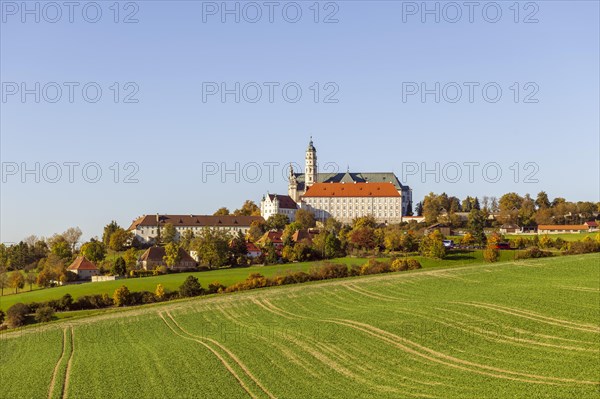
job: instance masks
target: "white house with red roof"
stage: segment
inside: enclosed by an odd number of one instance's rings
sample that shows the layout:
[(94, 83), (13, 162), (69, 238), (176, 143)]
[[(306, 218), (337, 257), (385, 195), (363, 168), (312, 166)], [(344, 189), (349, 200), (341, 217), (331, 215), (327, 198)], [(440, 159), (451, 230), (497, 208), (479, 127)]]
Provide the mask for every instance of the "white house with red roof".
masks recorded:
[(99, 270), (96, 265), (83, 256), (78, 256), (73, 262), (67, 269), (67, 270), (76, 274), (79, 279), (91, 279), (91, 277), (99, 275)]

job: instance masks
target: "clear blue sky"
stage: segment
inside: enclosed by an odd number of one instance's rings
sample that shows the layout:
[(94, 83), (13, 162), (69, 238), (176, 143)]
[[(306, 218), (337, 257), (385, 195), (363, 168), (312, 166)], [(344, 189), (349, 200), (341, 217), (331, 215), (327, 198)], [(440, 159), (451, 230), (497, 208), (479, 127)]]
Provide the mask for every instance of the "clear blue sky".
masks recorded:
[[(280, 165), (275, 182), (270, 182), (263, 165), (263, 177), (252, 183), (252, 168), (236, 183), (233, 175), (203, 177), (203, 163), (223, 163), (233, 170), (236, 163), (302, 162), (309, 137), (313, 134), (321, 166), (334, 161), (342, 171), (393, 171), (398, 174), (424, 162), (428, 169), (453, 163), (480, 162), (471, 183), (465, 166), (458, 182), (451, 166), (437, 183), (434, 176), (407, 176), (404, 182), (413, 188), (415, 202), (431, 191), (457, 195), (498, 196), (509, 191), (534, 194), (545, 189), (551, 197), (597, 201), (599, 194), (599, 9), (597, 1), (540, 1), (524, 10), (525, 2), (520, 3), (519, 23), (514, 23), (513, 1), (499, 2), (503, 16), (494, 24), (495, 8), (476, 7), (470, 24), (468, 8), (462, 7), (462, 17), (455, 23), (456, 10), (440, 4), (440, 23), (430, 14), (421, 22), (421, 3), (385, 1), (344, 1), (322, 6), (316, 24), (313, 2), (298, 2), (303, 13), (297, 24), (284, 20), (282, 10), (286, 3), (278, 3), (270, 24), (268, 7), (262, 6), (262, 19), (250, 24), (257, 11), (240, 2), (240, 24), (230, 14), (222, 24), (219, 2), (181, 1), (142, 1), (119, 11), (119, 23), (114, 23), (113, 1), (100, 1), (102, 16), (96, 24), (83, 19), (82, 5), (74, 10), (72, 24), (66, 7), (55, 24), (56, 12), (40, 3), (40, 23), (20, 9), (21, 2), (2, 2), (1, 45), (1, 156), (5, 181), (1, 187), (1, 242), (15, 242), (30, 234), (48, 236), (72, 226), (82, 227), (85, 239), (101, 234), (103, 226), (113, 219), (126, 226), (138, 215), (158, 213), (209, 214), (221, 206), (238, 208), (246, 198), (258, 202), (264, 192), (287, 192)], [(436, 84), (478, 82), (471, 104), (466, 85), (461, 100), (451, 104), (456, 88), (450, 85), (437, 104), (432, 93), (422, 102), (419, 94), (403, 98), (403, 82), (425, 83), (431, 89)], [(218, 94), (203, 99), (203, 81), (228, 84), (256, 82), (263, 86), (263, 96), (256, 104), (246, 101), (256, 95), (251, 85), (237, 104), (232, 93), (223, 104)], [(99, 183), (89, 183), (82, 178), (81, 165), (92, 162), (99, 164), (103, 173)], [(81, 95), (81, 86), (94, 81), (103, 91), (98, 103), (88, 103)], [(494, 81), (503, 91), (499, 102), (488, 102), (482, 97), (481, 86)], [(481, 167), (495, 161), (503, 172), (501, 180), (492, 183), (482, 178)], [(303, 89), (299, 102), (286, 102), (280, 87), (293, 81)], [(40, 81), (40, 103), (29, 93), (22, 102), (20, 93), (10, 94), (24, 82), (31, 89)], [(32, 169), (40, 162), (40, 182), (36, 184), (34, 173), (21, 182), (21, 170), (12, 176), (14, 164)], [(138, 164), (137, 183), (124, 184), (126, 162)], [(525, 163), (536, 163), (538, 183), (525, 183)], [(136, 83), (138, 103), (124, 103), (124, 96), (136, 86), (124, 87), (127, 82)], [(64, 162), (80, 162), (71, 183)], [(46, 83), (56, 82), (63, 87), (61, 100), (52, 104), (56, 88)], [(264, 82), (278, 82), (272, 104)], [(61, 165), (63, 176), (54, 184), (53, 161)], [(71, 104), (65, 82), (78, 82)], [(110, 166), (119, 161), (121, 173), (116, 184)], [(325, 103), (323, 98), (337, 87), (336, 103)], [(320, 82), (319, 103), (314, 102), (313, 82)], [(517, 184), (511, 166), (517, 161), (521, 169)], [(524, 103), (525, 97), (536, 90), (537, 103)], [(286, 18), (293, 20), (296, 9), (288, 4)], [(96, 10), (87, 7), (86, 19), (94, 20)], [(120, 87), (118, 103), (113, 100), (115, 81)], [(132, 12), (138, 23), (121, 23)], [(519, 82), (518, 103), (514, 101), (514, 82)], [(332, 12), (338, 23), (322, 23)], [(526, 19), (536, 18), (538, 23), (522, 23)]]

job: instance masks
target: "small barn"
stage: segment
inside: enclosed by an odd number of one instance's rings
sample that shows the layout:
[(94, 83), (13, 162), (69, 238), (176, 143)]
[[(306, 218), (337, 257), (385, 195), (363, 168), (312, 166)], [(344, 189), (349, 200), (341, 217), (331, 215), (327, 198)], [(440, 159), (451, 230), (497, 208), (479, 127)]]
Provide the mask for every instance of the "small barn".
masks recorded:
[(180, 261), (172, 267), (168, 267), (164, 259), (166, 252), (164, 247), (155, 246), (147, 249), (140, 257), (138, 261), (138, 267), (147, 270), (153, 270), (159, 267), (163, 266), (167, 267), (171, 270), (188, 270), (196, 268), (197, 264), (195, 260), (183, 248), (179, 248), (180, 257)]

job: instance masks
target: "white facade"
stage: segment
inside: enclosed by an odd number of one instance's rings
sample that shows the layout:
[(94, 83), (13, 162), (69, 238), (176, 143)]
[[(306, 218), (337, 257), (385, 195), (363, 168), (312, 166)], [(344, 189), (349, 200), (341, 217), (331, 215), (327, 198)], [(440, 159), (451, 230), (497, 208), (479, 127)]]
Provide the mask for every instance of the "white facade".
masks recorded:
[(302, 208), (313, 212), (317, 220), (323, 221), (331, 217), (345, 224), (350, 224), (354, 218), (372, 215), (378, 223), (400, 223), (402, 220), (402, 200), (400, 196), (393, 197), (303, 197)]
[(133, 232), (136, 239), (142, 243), (152, 243), (158, 235), (160, 230), (164, 229), (165, 224), (169, 223), (174, 226), (176, 233), (176, 239), (180, 239), (188, 229), (197, 236), (206, 228), (214, 229), (228, 232), (234, 235), (241, 231), (245, 235), (248, 231), (252, 222), (256, 220), (262, 220), (262, 217), (256, 216), (233, 216), (229, 215), (225, 216), (189, 215), (159, 215), (153, 216), (149, 215), (145, 215), (133, 222), (128, 231)]
[(295, 215), (298, 208), (297, 204), (288, 196), (281, 196), (268, 194), (262, 198), (260, 205), (261, 212), (261, 216), (266, 220), (270, 217), (277, 214), (282, 214), (288, 217), (289, 221), (291, 222), (295, 220)]

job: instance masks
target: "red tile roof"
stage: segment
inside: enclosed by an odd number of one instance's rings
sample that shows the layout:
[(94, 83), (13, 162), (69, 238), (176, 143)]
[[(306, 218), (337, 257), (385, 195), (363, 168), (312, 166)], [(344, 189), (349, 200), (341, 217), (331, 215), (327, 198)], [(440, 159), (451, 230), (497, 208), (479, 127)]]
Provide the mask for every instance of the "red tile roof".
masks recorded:
[(585, 223), (587, 226), (592, 227), (596, 227), (598, 226), (597, 222), (593, 221), (589, 221)]
[(98, 270), (98, 269), (95, 265), (95, 264), (88, 260), (83, 256), (78, 256), (73, 262), (67, 269), (68, 270)]
[(298, 207), (297, 203), (289, 196), (285, 195), (269, 194), (268, 196), (271, 201), (273, 201), (276, 196), (277, 198), (279, 203), (279, 207), (285, 209), (297, 209)]
[(584, 225), (539, 225), (537, 230), (588, 230), (588, 226)]
[(139, 226), (157, 226), (157, 224), (163, 226), (169, 222), (176, 227), (214, 227), (223, 226), (227, 227), (250, 226), (253, 221), (265, 221), (261, 216), (243, 216), (223, 215), (219, 216), (203, 215), (158, 215), (158, 223), (157, 220), (157, 215), (145, 215), (133, 221), (128, 230), (134, 230)]
[(394, 184), (390, 183), (316, 183), (311, 186), (303, 196), (304, 197), (400, 197), (400, 195)]

